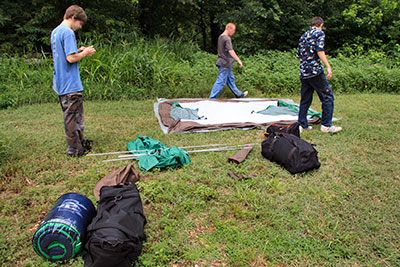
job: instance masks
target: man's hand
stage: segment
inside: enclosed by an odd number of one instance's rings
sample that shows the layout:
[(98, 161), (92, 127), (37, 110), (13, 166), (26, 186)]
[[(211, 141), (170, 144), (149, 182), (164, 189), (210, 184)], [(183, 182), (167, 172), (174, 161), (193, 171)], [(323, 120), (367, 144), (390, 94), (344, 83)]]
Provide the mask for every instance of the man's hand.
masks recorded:
[(243, 64), (237, 55), (234, 50), (229, 50), (230, 55), (239, 63), (240, 67), (244, 66), (243, 65)]
[(78, 53), (80, 53), (87, 47), (82, 46), (78, 49)]
[(317, 52), (319, 57), (323, 62), (324, 64), (327, 68), (327, 75), (326, 77), (329, 81), (332, 77), (332, 70), (325, 53), (324, 51), (320, 51), (318, 52)]
[(327, 68), (327, 78), (329, 81), (332, 77), (332, 70), (329, 66), (329, 68)]
[(83, 58), (84, 57), (92, 56), (96, 51), (93, 47), (94, 46), (89, 46), (84, 48), (82, 47), (79, 49), (83, 48), (83, 50), (81, 52), (69, 55), (66, 58), (68, 62), (72, 64), (73, 63), (77, 62)]
[(94, 46), (88, 46), (90, 47), (85, 47), (82, 52), (86, 57), (91, 56), (97, 51), (92, 47)]

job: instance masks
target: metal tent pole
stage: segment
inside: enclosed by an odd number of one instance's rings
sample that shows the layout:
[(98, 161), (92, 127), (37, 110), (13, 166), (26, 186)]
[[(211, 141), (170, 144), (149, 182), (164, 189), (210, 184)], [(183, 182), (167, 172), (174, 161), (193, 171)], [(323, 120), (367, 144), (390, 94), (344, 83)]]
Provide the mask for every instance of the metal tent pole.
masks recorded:
[[(147, 152), (150, 150), (133, 150), (131, 151), (124, 151), (114, 152), (100, 153), (88, 154), (85, 156), (100, 156), (107, 155), (124, 154), (140, 152)], [(185, 149), (196, 148), (209, 147), (228, 146), (227, 144), (212, 144), (208, 145), (204, 145), (188, 146), (180, 147), (178, 148)], [(245, 145), (236, 145), (239, 146), (247, 146)]]
[[(232, 146), (222, 147), (207, 149), (202, 149), (198, 150), (186, 151), (189, 153), (196, 153), (209, 152), (228, 151), (236, 150), (246, 148), (250, 148), (251, 145), (254, 145), (252, 144), (244, 144), (246, 145), (242, 145)], [(147, 154), (133, 154), (129, 155), (122, 155), (117, 159), (102, 160), (104, 161), (102, 162), (110, 162), (126, 160), (134, 159), (144, 155), (149, 155)]]

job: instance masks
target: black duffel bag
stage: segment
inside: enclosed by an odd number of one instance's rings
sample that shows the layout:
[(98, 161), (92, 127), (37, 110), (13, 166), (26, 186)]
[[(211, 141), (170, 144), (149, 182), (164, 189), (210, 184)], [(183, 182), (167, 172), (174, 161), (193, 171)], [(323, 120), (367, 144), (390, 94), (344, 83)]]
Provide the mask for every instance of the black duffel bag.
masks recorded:
[(318, 160), (318, 153), (312, 144), (311, 144), (306, 141), (301, 139), (295, 135), (277, 132), (270, 135), (267, 139), (262, 142), (262, 155), (266, 158), (281, 165), (286, 169), (292, 174), (294, 174), (318, 168), (320, 167), (320, 163)]
[(300, 131), (299, 126), (301, 125), (297, 122), (291, 124), (277, 123), (271, 124), (266, 130), (266, 131), (264, 134), (267, 139), (272, 133), (276, 132), (280, 132), (292, 134), (298, 137), (300, 137)]
[(113, 186), (103, 186), (100, 191), (100, 199), (98, 203), (98, 211), (96, 216), (88, 227), (88, 240), (85, 246), (87, 253), (84, 258), (84, 267), (131, 267), (140, 255), (142, 248), (142, 242), (146, 240), (144, 232), (144, 227), (146, 223), (146, 219), (143, 213), (143, 208), (137, 186), (133, 183), (129, 185)]

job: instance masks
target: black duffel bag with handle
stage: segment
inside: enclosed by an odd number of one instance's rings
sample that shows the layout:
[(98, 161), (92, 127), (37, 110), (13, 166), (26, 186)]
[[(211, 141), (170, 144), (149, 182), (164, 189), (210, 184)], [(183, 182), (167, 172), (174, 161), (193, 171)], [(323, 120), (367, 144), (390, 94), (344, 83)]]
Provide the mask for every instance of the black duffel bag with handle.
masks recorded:
[(276, 132), (280, 132), (292, 134), (298, 137), (300, 137), (300, 131), (299, 126), (301, 125), (297, 122), (291, 124), (279, 123), (274, 123), (267, 127), (266, 131), (264, 134), (264, 135), (267, 139), (272, 133)]
[(280, 132), (274, 132), (269, 135), (267, 139), (262, 142), (262, 156), (281, 165), (292, 174), (303, 172), (314, 169), (319, 168), (321, 164), (318, 159), (318, 153), (312, 144), (294, 135)]
[(88, 240), (85, 246), (87, 253), (84, 258), (84, 267), (131, 267), (140, 255), (142, 248), (142, 242), (146, 240), (144, 232), (144, 227), (146, 223), (146, 219), (143, 213), (142, 202), (136, 185), (133, 183), (128, 185), (112, 186), (103, 186), (100, 191), (100, 199), (98, 203), (98, 211), (96, 216), (88, 227)]

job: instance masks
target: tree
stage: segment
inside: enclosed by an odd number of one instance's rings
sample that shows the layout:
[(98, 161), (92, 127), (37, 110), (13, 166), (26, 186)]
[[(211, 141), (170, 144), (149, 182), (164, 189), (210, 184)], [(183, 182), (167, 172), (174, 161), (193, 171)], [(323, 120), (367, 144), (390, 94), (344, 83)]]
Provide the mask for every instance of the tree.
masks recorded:
[(325, 20), (325, 30), (327, 37), (327, 49), (329, 54), (359, 52), (364, 53), (370, 50), (382, 50), (390, 54), (400, 54), (400, 5), (398, 0), (317, 0), (313, 1), (301, 0), (164, 0), (75, 0), (37, 0), (29, 2), (21, 0), (5, 1), (0, 2), (0, 52), (11, 53), (18, 51), (50, 50), (49, 38), (51, 30), (61, 22), (65, 9), (72, 4), (77, 4), (83, 7), (88, 15), (88, 22), (78, 34), (78, 38), (101, 39), (117, 42), (123, 38), (127, 38), (134, 32), (150, 38), (179, 38), (185, 41), (195, 42), (204, 50), (215, 53), (218, 37), (223, 30), (226, 23), (231, 22), (237, 24), (237, 34), (233, 37), (235, 48), (239, 53), (252, 54), (272, 49), (289, 50), (296, 48), (300, 36), (307, 28), (312, 17), (321, 15)]

